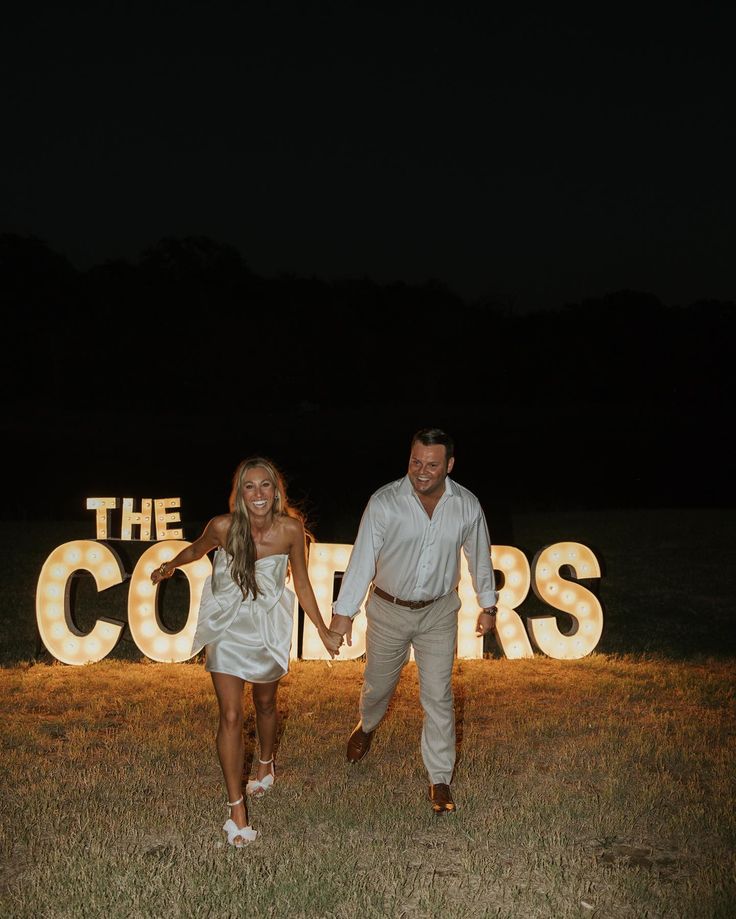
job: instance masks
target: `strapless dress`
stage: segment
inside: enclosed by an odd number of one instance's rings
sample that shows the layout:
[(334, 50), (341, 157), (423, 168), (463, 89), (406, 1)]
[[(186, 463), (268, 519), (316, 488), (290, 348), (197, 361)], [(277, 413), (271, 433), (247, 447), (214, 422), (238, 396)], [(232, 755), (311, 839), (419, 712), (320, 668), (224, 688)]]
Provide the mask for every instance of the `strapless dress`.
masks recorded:
[(294, 593), (285, 586), (288, 561), (287, 554), (272, 555), (256, 560), (256, 577), (259, 588), (258, 598), (245, 598), (230, 574), (230, 557), (222, 547), (215, 552), (212, 575), (206, 579), (202, 594), (197, 625), (191, 651), (192, 657), (204, 647), (206, 651), (205, 670), (226, 673), (254, 683), (272, 682), (285, 675), (288, 670), (293, 624)]

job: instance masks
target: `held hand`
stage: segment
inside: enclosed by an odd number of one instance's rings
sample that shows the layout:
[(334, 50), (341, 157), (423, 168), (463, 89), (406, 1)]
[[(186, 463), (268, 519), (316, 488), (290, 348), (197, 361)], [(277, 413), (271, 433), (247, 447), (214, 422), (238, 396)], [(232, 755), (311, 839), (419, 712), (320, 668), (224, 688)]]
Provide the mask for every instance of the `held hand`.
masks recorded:
[(478, 616), (475, 632), (479, 637), (495, 630), (496, 620), (495, 614), (489, 614), (481, 611)]
[(344, 635), (347, 646), (352, 646), (352, 617), (334, 614), (330, 626), (330, 630), (334, 631), (341, 635)]
[(343, 637), (340, 633), (326, 629), (321, 635), (322, 641), (332, 658), (339, 654), (339, 650), (343, 642)]

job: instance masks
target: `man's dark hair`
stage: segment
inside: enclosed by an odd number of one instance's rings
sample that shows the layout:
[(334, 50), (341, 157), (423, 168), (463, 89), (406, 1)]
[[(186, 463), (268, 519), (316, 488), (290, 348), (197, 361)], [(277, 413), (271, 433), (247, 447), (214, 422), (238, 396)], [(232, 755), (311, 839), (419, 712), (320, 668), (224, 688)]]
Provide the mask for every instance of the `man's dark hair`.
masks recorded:
[(438, 428), (425, 428), (416, 432), (413, 437), (411, 442), (411, 446), (418, 442), (426, 446), (436, 445), (437, 444), (445, 446), (446, 450), (446, 459), (449, 461), (454, 455), (454, 443), (451, 437), (445, 432)]

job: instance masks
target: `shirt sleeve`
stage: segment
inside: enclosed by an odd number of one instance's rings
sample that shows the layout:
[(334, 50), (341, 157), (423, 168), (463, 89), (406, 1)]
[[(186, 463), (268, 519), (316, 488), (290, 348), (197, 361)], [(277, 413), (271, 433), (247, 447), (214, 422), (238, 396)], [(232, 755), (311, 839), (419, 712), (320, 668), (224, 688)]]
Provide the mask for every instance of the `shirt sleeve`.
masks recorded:
[(383, 527), (381, 523), (382, 516), (374, 501), (370, 500), (363, 514), (347, 568), (343, 576), (338, 596), (332, 605), (333, 614), (354, 617), (360, 612), (361, 606), (376, 572), (376, 561), (383, 542)]
[(495, 587), (495, 580), (491, 557), (490, 539), (485, 517), (481, 508), (471, 526), (463, 546), (478, 603), (481, 608), (489, 608), (497, 604), (498, 593)]

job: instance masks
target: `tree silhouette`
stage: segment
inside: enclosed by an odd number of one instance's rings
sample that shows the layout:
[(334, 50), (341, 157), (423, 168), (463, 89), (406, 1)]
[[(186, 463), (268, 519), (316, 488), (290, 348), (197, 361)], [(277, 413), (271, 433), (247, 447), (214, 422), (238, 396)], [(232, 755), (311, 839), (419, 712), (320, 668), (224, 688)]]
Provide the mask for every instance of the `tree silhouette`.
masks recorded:
[(165, 238), (142, 251), (137, 261), (111, 260), (81, 272), (36, 236), (0, 235), (0, 293), (16, 324), (4, 351), (3, 415), (9, 440), (20, 441), (31, 460), (17, 466), (19, 479), (34, 469), (42, 477), (51, 455), (60, 475), (75, 476), (80, 457), (93, 469), (118, 462), (128, 449), (131, 425), (146, 428), (141, 456), (156, 455), (167, 423), (189, 436), (189, 417), (203, 448), (216, 449), (206, 431), (215, 430), (234, 454), (247, 442), (287, 443), (297, 451), (293, 472), (310, 480), (323, 474), (325, 443), (335, 444), (335, 462), (352, 451), (391, 453), (413, 427), (444, 423), (466, 446), (463, 467), (511, 506), (626, 504), (733, 504), (735, 496), (726, 452), (719, 445), (726, 409), (734, 397), (736, 305), (715, 300), (668, 308), (649, 292), (623, 290), (538, 313), (507, 309), (494, 302), (467, 303), (440, 282), (380, 284), (367, 277), (334, 280), (288, 275), (268, 279), (253, 273), (236, 248), (204, 237)]

